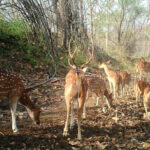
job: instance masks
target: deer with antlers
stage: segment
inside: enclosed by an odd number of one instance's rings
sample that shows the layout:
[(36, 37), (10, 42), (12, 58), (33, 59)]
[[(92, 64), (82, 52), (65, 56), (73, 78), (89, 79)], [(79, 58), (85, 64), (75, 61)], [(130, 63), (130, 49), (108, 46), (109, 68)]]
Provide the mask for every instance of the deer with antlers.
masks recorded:
[(149, 73), (150, 71), (150, 62), (148, 62), (143, 59), (141, 61), (136, 63), (136, 72), (139, 73), (140, 73), (140, 79), (142, 79), (142, 75), (145, 73)]
[(104, 62), (98, 65), (99, 68), (103, 68), (107, 76), (107, 80), (108, 79), (111, 92), (113, 92), (114, 98), (116, 98), (116, 92), (118, 95), (119, 97), (119, 90), (121, 87), (121, 93), (123, 91), (122, 88), (123, 88), (122, 85), (122, 79), (120, 75), (117, 71), (112, 70), (108, 68), (108, 64), (110, 64), (110, 60), (106, 62)]
[[(103, 99), (102, 100), (102, 110), (105, 111), (104, 108), (104, 97), (106, 97), (106, 100), (108, 108), (110, 108), (112, 105), (113, 98), (112, 97), (112, 93), (109, 94), (108, 89), (107, 91), (106, 85), (104, 81), (104, 80), (101, 79), (97, 77), (86, 76), (86, 78), (88, 85), (88, 90), (91, 91), (91, 92), (96, 94), (97, 98), (96, 106), (100, 105), (99, 104), (99, 98)], [(88, 92), (87, 94), (87, 99), (88, 97)]]
[(18, 130), (16, 123), (16, 115), (17, 103), (20, 103), (25, 106), (29, 115), (34, 122), (36, 124), (40, 124), (40, 111), (41, 113), (40, 107), (36, 106), (30, 99), (29, 94), (28, 96), (28, 91), (32, 90), (43, 84), (44, 84), (50, 81), (55, 75), (55, 73), (52, 78), (49, 78), (43, 82), (40, 83), (36, 85), (25, 88), (23, 83), (21, 77), (15, 73), (0, 72), (0, 98), (1, 100), (5, 100), (9, 101), (11, 113), (12, 119), (12, 128), (13, 132), (17, 132)]
[(68, 58), (68, 62), (71, 68), (69, 72), (67, 74), (65, 78), (66, 83), (65, 84), (65, 99), (67, 111), (67, 116), (63, 133), (64, 136), (67, 136), (68, 134), (68, 128), (70, 117), (70, 113), (71, 115), (70, 128), (72, 128), (74, 124), (73, 107), (74, 102), (74, 98), (78, 98), (77, 116), (78, 134), (78, 139), (80, 140), (82, 139), (80, 126), (82, 111), (83, 113), (83, 109), (85, 102), (87, 90), (88, 87), (86, 79), (84, 74), (87, 68), (86, 67), (91, 61), (93, 57), (93, 47), (92, 49), (92, 53), (89, 59), (86, 63), (79, 67), (75, 62), (74, 57), (75, 51), (73, 55), (70, 50), (70, 44), (71, 40), (70, 40), (68, 48), (69, 55), (71, 60), (72, 60), (73, 64), (72, 66)]

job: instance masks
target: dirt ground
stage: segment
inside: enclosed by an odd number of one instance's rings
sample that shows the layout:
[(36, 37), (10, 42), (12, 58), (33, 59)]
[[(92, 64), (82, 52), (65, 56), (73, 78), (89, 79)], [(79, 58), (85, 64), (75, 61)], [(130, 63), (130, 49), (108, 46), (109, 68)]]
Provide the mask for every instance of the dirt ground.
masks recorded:
[(106, 112), (104, 113), (101, 108), (101, 105), (97, 107), (95, 106), (96, 102), (96, 97), (93, 95), (88, 99), (86, 104), (87, 108), (87, 118), (83, 120), (81, 125), (82, 131), (82, 135), (83, 139), (80, 143), (77, 139), (77, 125), (75, 125), (73, 129), (69, 131), (70, 135), (67, 137), (62, 136), (66, 115), (66, 111), (63, 91), (64, 93), (64, 79), (59, 82), (51, 83), (45, 85), (38, 89), (31, 92), (32, 99), (38, 103), (42, 107), (41, 120), (41, 126), (34, 125), (23, 106), (18, 105), (17, 118), (17, 124), (19, 129), (19, 133), (13, 133), (11, 129), (11, 115), (9, 110), (9, 106), (4, 103), (0, 102), (0, 149), (41, 149), (72, 150), (94, 150), (98, 149), (113, 150), (146, 150), (150, 149), (150, 122), (143, 118), (144, 109), (143, 105), (136, 107), (135, 97), (133, 91), (133, 83), (131, 83), (129, 90), (129, 95), (126, 95), (122, 98), (115, 99), (113, 104), (114, 108), (108, 109), (106, 104)]

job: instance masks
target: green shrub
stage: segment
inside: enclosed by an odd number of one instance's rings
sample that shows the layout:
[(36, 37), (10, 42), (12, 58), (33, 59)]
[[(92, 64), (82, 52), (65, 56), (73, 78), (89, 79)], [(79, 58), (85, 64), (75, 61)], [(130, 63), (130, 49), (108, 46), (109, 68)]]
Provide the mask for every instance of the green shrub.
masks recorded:
[(44, 64), (45, 63), (48, 64), (50, 59), (45, 54), (34, 41), (28, 40), (28, 35), (31, 34), (30, 30), (28, 27), (27, 23), (26, 23), (19, 19), (6, 21), (1, 18), (0, 16), (0, 53), (2, 54), (1, 57), (7, 56), (7, 58), (14, 56), (17, 57), (16, 55), (19, 54), (18, 57), (20, 57), (25, 60), (30, 62), (32, 64), (36, 64), (41, 63), (42, 60)]
[(22, 20), (16, 19), (8, 21), (4, 21), (1, 17), (0, 20), (0, 31), (2, 31), (5, 37), (6, 35), (7, 37), (12, 35), (13, 36), (17, 37), (15, 38), (20, 37), (25, 37), (26, 33), (30, 32), (29, 28), (27, 28), (27, 23), (23, 22)]

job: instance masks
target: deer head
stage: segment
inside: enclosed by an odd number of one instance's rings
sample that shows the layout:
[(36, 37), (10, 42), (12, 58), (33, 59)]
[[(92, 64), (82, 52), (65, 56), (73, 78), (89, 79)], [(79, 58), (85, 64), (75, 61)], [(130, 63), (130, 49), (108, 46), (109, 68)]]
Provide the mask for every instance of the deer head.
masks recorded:
[(97, 68), (104, 68), (112, 62), (109, 60), (105, 62), (103, 62), (97, 66), (99, 67)]

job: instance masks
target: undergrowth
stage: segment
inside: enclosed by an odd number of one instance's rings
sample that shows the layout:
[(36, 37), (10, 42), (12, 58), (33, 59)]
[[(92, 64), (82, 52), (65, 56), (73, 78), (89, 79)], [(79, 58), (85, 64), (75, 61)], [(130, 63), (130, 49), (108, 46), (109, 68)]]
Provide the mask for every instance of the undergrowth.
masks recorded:
[(29, 35), (33, 35), (32, 34), (26, 22), (22, 22), (24, 21), (18, 19), (14, 20), (7, 21), (2, 18), (0, 18), (0, 54), (1, 58), (5, 58), (9, 60), (10, 59), (14, 57), (17, 59), (22, 59), (22, 60), (30, 63), (33, 65), (37, 65), (42, 63), (47, 65), (49, 62), (49, 57), (46, 56), (46, 54), (39, 45), (35, 42), (29, 39)]

